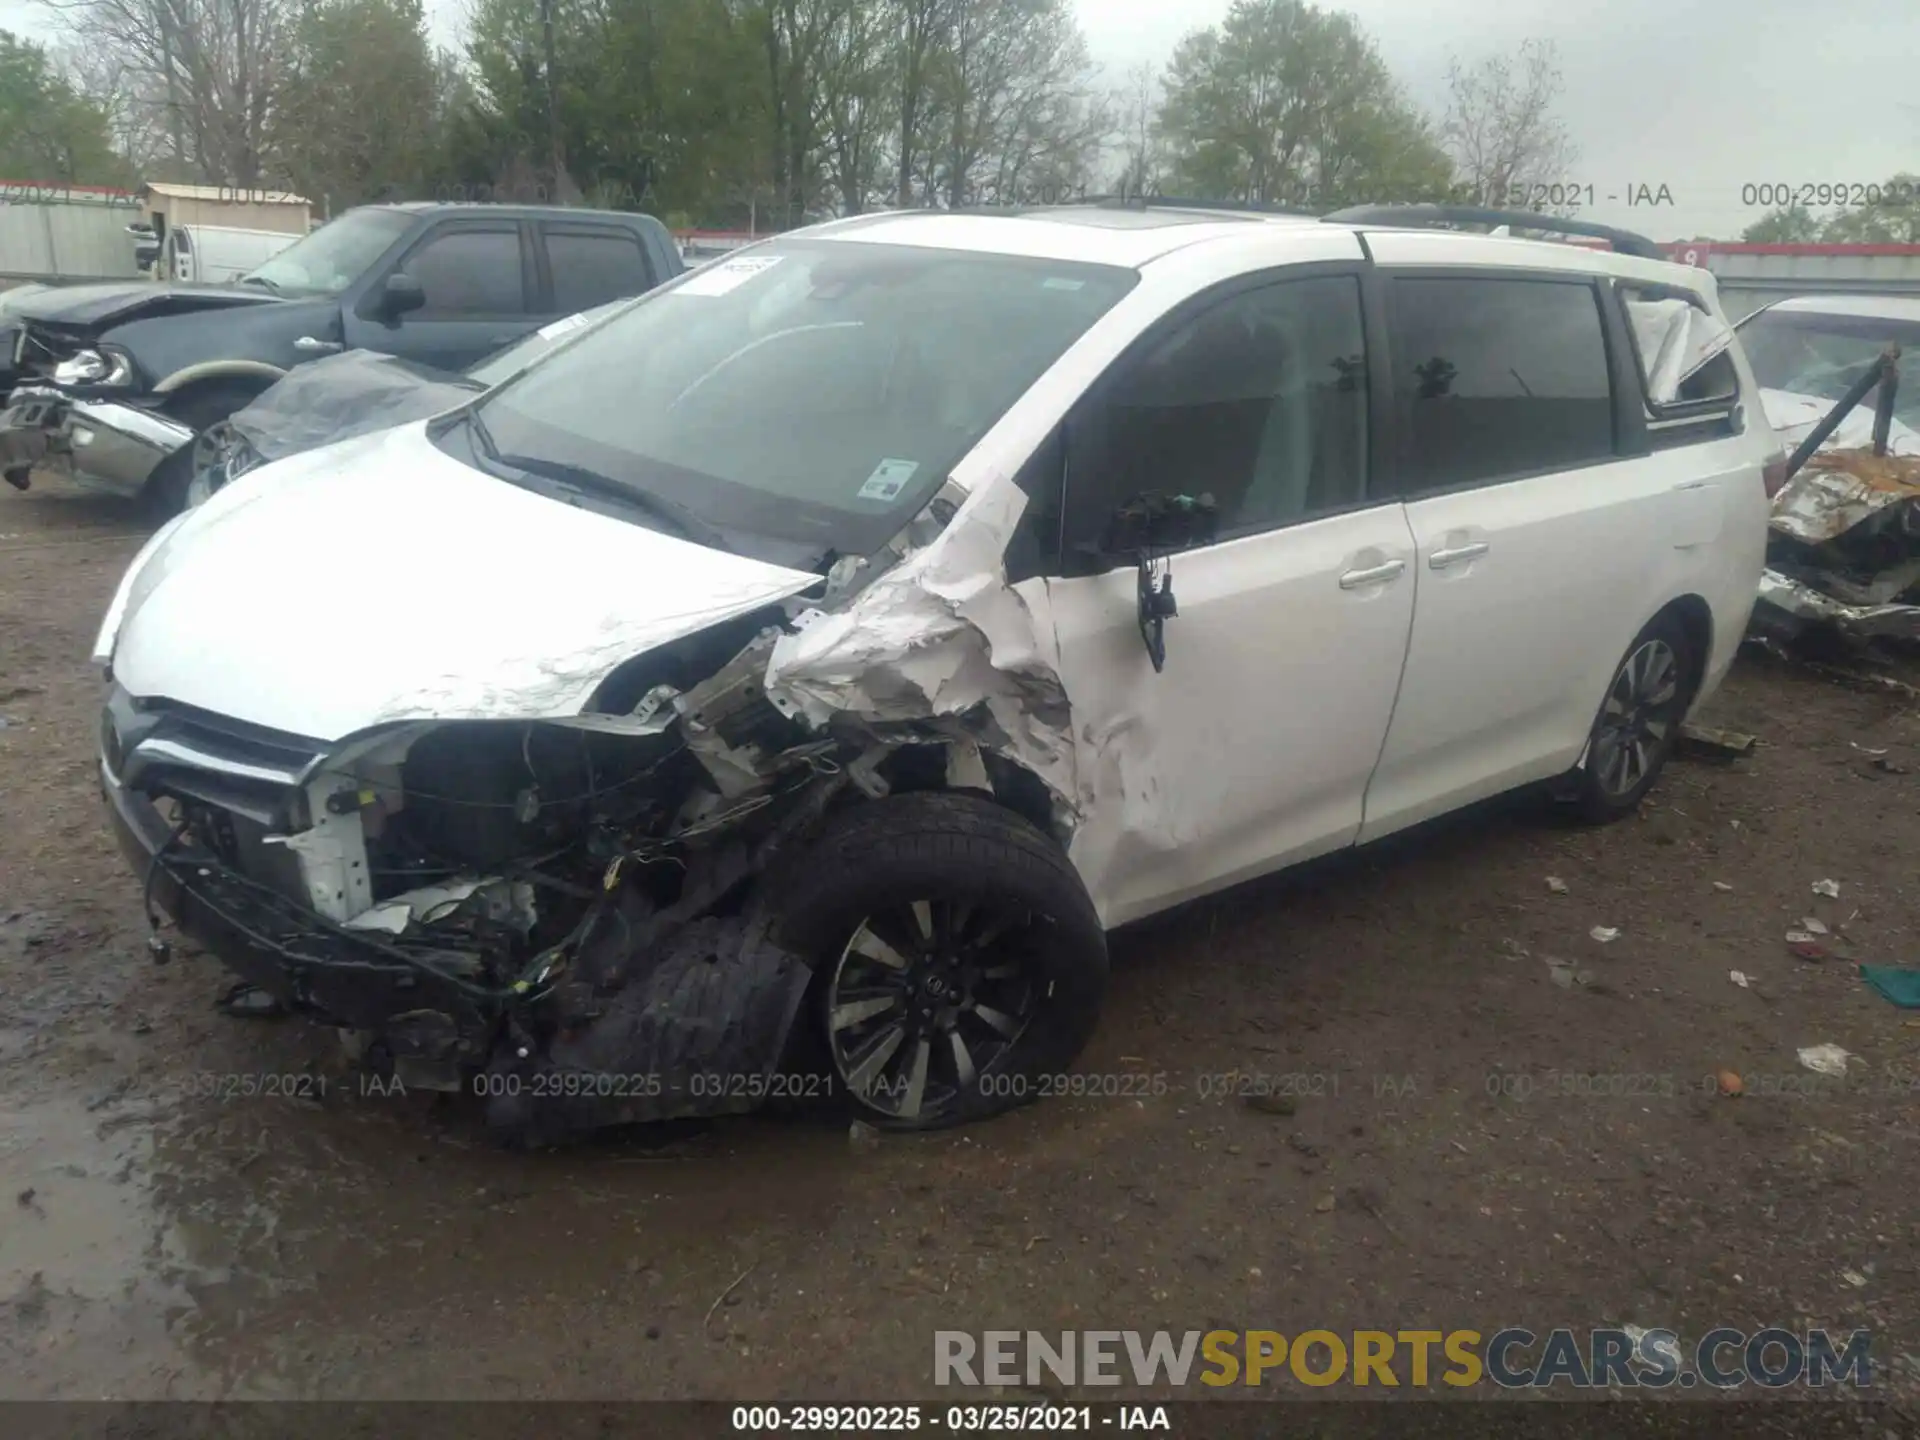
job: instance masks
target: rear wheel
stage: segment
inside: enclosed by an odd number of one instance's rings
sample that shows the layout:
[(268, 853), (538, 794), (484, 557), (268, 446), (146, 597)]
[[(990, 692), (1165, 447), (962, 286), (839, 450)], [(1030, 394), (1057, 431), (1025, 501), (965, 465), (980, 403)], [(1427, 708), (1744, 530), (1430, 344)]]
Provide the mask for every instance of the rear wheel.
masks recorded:
[(1611, 680), (1591, 733), (1586, 758), (1574, 779), (1571, 798), (1581, 818), (1593, 823), (1608, 823), (1634, 811), (1656, 780), (1674, 748), (1697, 683), (1699, 662), (1692, 639), (1677, 617), (1663, 614), (1650, 623), (1632, 643)]
[(916, 792), (862, 805), (833, 821), (793, 874), (782, 908), (786, 941), (816, 964), (816, 1013), (836, 1087), (860, 1117), (887, 1129), (933, 1129), (991, 1115), (1039, 1097), (1047, 1080), (1070, 1064), (1092, 1034), (1106, 986), (1107, 958), (1104, 931), (1077, 874), (1060, 848), (1023, 818), (983, 797), (947, 792)]

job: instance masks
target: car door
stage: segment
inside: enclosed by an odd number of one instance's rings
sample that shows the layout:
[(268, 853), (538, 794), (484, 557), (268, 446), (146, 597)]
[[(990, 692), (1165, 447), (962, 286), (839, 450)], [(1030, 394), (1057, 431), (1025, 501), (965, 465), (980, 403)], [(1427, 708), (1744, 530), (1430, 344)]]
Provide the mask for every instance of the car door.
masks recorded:
[(1391, 268), (1398, 236), (1381, 236), (1374, 250), (1386, 285), (1397, 469), (1418, 554), (1412, 639), (1391, 727), (1367, 796), (1362, 841), (1572, 767), (1584, 749), (1607, 683), (1630, 641), (1658, 605), (1679, 527), (1692, 523), (1669, 473), (1632, 454), (1621, 401), (1623, 336), (1610, 329), (1600, 282), (1584, 273)]
[(600, 225), (571, 219), (563, 221), (541, 221), (539, 228), (551, 299), (544, 305), (554, 318), (576, 314), (615, 300), (640, 295), (659, 282), (650, 269), (639, 235), (626, 226)]
[[(1067, 422), (1059, 574), (1047, 584), (1088, 818), (1073, 837), (1072, 856), (1109, 926), (1354, 841), (1365, 789), (1387, 729), (1413, 616), (1412, 540), (1399, 501), (1370, 493), (1368, 464), (1373, 443), (1361, 266), (1333, 265), (1239, 281), (1187, 305), (1135, 345)], [(1150, 492), (1213, 497), (1219, 534), (1166, 559), (1179, 613), (1164, 623), (1165, 669), (1157, 674), (1139, 629), (1139, 570), (1132, 556), (1099, 554), (1100, 534), (1117, 506)]]
[[(531, 298), (535, 290), (532, 258), (518, 221), (483, 218), (442, 221), (416, 240), (370, 288), (357, 311), (347, 315), (348, 346), (368, 348), (454, 371), (498, 350), (537, 326), (540, 319)], [(426, 299), (421, 308), (387, 321), (376, 313), (387, 277), (404, 273), (418, 282)]]

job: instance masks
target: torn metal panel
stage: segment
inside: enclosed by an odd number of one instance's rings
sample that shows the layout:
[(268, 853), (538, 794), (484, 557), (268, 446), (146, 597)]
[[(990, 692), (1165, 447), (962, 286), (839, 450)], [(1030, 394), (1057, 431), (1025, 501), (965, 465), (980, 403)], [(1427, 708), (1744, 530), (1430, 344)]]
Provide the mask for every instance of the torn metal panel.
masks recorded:
[(1920, 638), (1920, 606), (1900, 602), (1920, 588), (1920, 453), (1876, 455), (1871, 448), (1829, 443), (1809, 456), (1775, 496), (1770, 520), (1769, 569), (1763, 578), (1754, 617), (1754, 628), (1789, 638), (1819, 625), (1860, 638)]
[(1920, 640), (1920, 605), (1904, 604), (1850, 605), (1824, 594), (1810, 585), (1771, 569), (1762, 573), (1755, 625), (1791, 636), (1812, 625), (1825, 624), (1862, 637), (1894, 637)]
[(336, 812), (326, 802), (339, 787), (337, 781), (324, 777), (305, 788), (313, 819), (310, 828), (289, 835), (266, 835), (265, 844), (284, 846), (299, 856), (302, 877), (315, 913), (335, 921), (344, 921), (367, 910), (372, 902), (372, 889), (363, 824), (357, 811)]
[(870, 724), (954, 717), (987, 749), (1005, 755), (1037, 775), (1072, 817), (1080, 814), (1068, 704), (1051, 627), (1037, 623), (1027, 590), (1041, 581), (1008, 587), (1001, 557), (1026, 505), (1017, 487), (991, 484), (964, 500), (942, 533), (873, 580), (837, 612), (810, 611), (774, 646), (766, 668), (765, 693), (785, 712), (822, 729), (838, 715), (852, 715)]
[(1913, 515), (1914, 502), (1920, 501), (1920, 454), (1875, 456), (1869, 449), (1835, 447), (1816, 452), (1775, 497), (1771, 526), (1778, 532), (1812, 545), (1828, 543), (1887, 511), (1905, 511), (1885, 518), (1898, 522), (1903, 533), (1920, 539), (1920, 518)]
[[(781, 633), (771, 629), (763, 633), (706, 680), (669, 701), (680, 722), (687, 746), (699, 759), (724, 798), (731, 800), (765, 789), (767, 761), (790, 738), (791, 724), (767, 701), (763, 689), (767, 659)], [(642, 709), (657, 697), (657, 689), (642, 700)]]

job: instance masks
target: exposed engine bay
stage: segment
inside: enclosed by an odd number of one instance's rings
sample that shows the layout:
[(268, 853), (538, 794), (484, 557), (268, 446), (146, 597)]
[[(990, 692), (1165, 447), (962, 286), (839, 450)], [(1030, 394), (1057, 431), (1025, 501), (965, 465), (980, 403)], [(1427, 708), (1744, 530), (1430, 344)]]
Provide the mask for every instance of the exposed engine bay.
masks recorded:
[(144, 744), (134, 785), (169, 802), (176, 831), (155, 859), (148, 886), (163, 872), (271, 961), (243, 974), (279, 1001), (352, 1031), (367, 1060), (412, 1086), (484, 1095), (490, 1129), (511, 1143), (544, 1144), (602, 1126), (754, 1110), (774, 1094), (826, 1094), (826, 1085), (782, 1084), (772, 1077), (804, 1062), (793, 1042), (814, 959), (782, 944), (779, 901), (784, 887), (806, 882), (786, 861), (834, 808), (901, 789), (982, 788), (1045, 826), (1050, 797), (1033, 775), (977, 746), (962, 715), (874, 725), (843, 714), (823, 730), (781, 710), (763, 688), (769, 653), (791, 624), (774, 606), (648, 654), (609, 676), (586, 713), (561, 721), (468, 720), (409, 724), (368, 737), (305, 768), (295, 786), (259, 787), (211, 778), (203, 766), (168, 766), (165, 745)]

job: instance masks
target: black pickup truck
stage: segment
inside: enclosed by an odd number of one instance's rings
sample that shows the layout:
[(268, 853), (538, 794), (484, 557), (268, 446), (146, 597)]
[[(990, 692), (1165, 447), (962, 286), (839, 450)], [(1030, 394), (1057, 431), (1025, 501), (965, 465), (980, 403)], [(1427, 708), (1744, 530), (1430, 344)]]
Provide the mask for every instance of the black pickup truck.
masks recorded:
[(12, 354), (0, 357), (0, 435), (0, 477), (24, 490), (34, 468), (53, 467), (92, 487), (141, 498), (161, 517), (181, 509), (198, 462), (195, 442), (302, 362), (348, 350), (371, 350), (454, 371), (555, 320), (663, 284), (686, 269), (673, 238), (659, 221), (643, 215), (545, 207), (408, 204), (355, 208), (317, 229), (232, 285), (187, 286), (143, 281), (37, 289), (8, 303), (0, 327), (10, 333)]

